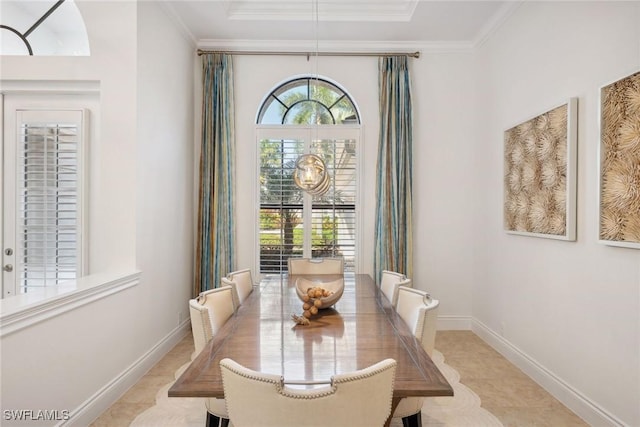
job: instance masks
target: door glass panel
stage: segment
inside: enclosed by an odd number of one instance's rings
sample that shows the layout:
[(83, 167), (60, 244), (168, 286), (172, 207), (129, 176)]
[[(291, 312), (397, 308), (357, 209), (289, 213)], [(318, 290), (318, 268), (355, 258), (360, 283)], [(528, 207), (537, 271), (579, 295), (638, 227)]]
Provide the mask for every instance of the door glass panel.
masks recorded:
[(260, 142), (260, 174), (259, 178), (260, 192), (260, 272), (278, 272), (286, 270), (287, 259), (292, 256), (301, 256), (303, 249), (303, 195), (301, 190), (295, 186), (292, 177), (297, 157), (304, 151), (304, 141), (292, 139), (265, 139)]

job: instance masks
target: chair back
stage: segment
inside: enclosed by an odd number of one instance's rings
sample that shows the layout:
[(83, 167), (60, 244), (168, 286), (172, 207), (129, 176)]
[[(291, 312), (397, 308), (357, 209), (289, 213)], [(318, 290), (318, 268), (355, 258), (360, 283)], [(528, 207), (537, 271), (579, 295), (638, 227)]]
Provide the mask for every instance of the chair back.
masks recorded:
[[(395, 307), (396, 311), (411, 330), (413, 334), (420, 343), (427, 354), (431, 356), (434, 350), (437, 322), (437, 313), (439, 305), (439, 301), (431, 298), (427, 292), (403, 286), (399, 286), (397, 292), (397, 301)], [(394, 411), (393, 418), (404, 418), (421, 412), (425, 398), (412, 396), (402, 398)]]
[(229, 273), (226, 278), (222, 278), (221, 281), (222, 286), (231, 286), (234, 290), (234, 295), (236, 307), (240, 306), (253, 290), (253, 281), (250, 269), (242, 269)]
[(397, 303), (395, 309), (399, 315), (408, 326), (427, 353), (430, 357), (434, 349), (437, 325), (437, 313), (439, 305), (439, 300), (433, 299), (427, 292), (407, 287), (402, 286), (398, 288)]
[(321, 275), (324, 274), (344, 274), (344, 258), (288, 258), (288, 271), (290, 275), (305, 274)]
[(230, 286), (226, 286), (202, 292), (196, 299), (189, 300), (190, 314), (192, 330), (194, 340), (195, 354), (199, 354), (208, 342), (234, 313), (235, 309), (233, 290)]
[(380, 290), (394, 307), (395, 307), (397, 301), (398, 289), (400, 286), (411, 287), (412, 281), (403, 274), (396, 272), (387, 270), (383, 270), (381, 275)]
[(282, 376), (254, 371), (243, 366), (231, 359), (227, 358), (220, 361), (224, 392), (231, 423), (236, 427), (300, 427), (348, 427), (359, 426), (376, 427), (383, 426), (390, 415), (396, 366), (396, 360), (387, 359), (358, 371), (332, 376), (331, 381), (313, 388), (304, 388), (287, 385)]

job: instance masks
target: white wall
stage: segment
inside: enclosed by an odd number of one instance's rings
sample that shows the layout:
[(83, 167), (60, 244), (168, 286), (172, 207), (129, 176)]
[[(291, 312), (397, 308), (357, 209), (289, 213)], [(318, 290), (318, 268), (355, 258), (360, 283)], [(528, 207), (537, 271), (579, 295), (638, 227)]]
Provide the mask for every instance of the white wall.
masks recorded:
[[(600, 87), (640, 69), (640, 2), (630, 2), (525, 2), (479, 50), (476, 66), (478, 94), (476, 106), (478, 125), (475, 153), (481, 172), (473, 189), (478, 195), (476, 242), (478, 268), (473, 290), (473, 314), (478, 330), (510, 349), (530, 372), (594, 425), (620, 424), (640, 426), (640, 251), (607, 246), (597, 243), (598, 217), (597, 202), (598, 108)], [(579, 97), (578, 131), (577, 242), (508, 235), (504, 232), (502, 211), (503, 135), (504, 130), (570, 98)]]
[[(58, 82), (98, 82), (100, 105), (98, 111), (93, 111), (91, 125), (98, 128), (96, 139), (90, 141), (89, 190), (89, 267), (91, 273), (135, 268), (135, 187), (129, 183), (135, 182), (136, 100), (136, 45), (136, 10), (135, 3), (122, 2), (78, 4), (85, 20), (92, 45), (92, 57), (2, 57), (2, 80), (20, 80), (26, 85), (35, 82), (45, 82), (40, 86), (47, 91)], [(130, 343), (138, 341), (129, 325), (135, 325), (135, 302), (130, 289), (2, 337), (2, 409), (42, 409), (75, 410), (140, 356), (140, 348), (130, 352)], [(113, 32), (112, 22), (119, 22), (119, 31)], [(97, 360), (101, 369), (94, 369)], [(113, 357), (102, 358), (105, 353)]]
[(193, 72), (196, 59), (194, 47), (189, 39), (177, 30), (170, 16), (155, 2), (138, 2), (138, 119), (137, 160), (137, 224), (136, 228), (137, 264), (142, 273), (143, 285), (137, 290), (140, 301), (144, 301), (146, 310), (139, 320), (147, 341), (142, 343), (141, 350), (158, 341), (181, 322), (189, 320), (188, 304), (193, 280), (194, 225), (193, 218), (194, 143), (194, 120)]
[[(134, 42), (136, 29), (135, 14), (135, 3), (125, 1), (115, 5), (99, 2), (77, 3), (86, 22), (94, 24), (87, 27), (92, 46), (92, 55), (88, 57), (34, 56), (3, 56), (0, 65), (0, 75), (3, 81), (21, 81), (28, 90), (30, 82), (44, 82), (36, 86), (46, 92), (61, 86), (67, 88), (65, 82), (71, 82), (84, 87), (83, 82), (91, 82), (99, 86), (100, 108), (96, 111), (92, 111), (91, 124), (98, 127), (98, 139), (90, 142), (90, 166), (89, 171), (90, 233), (89, 262), (91, 271), (103, 271), (110, 268), (131, 268), (135, 266), (135, 210), (120, 209), (124, 206), (135, 206), (135, 188), (127, 184), (135, 179), (135, 156), (122, 155), (130, 151), (136, 135), (136, 46)], [(114, 33), (110, 18), (120, 22), (120, 29)]]
[[(99, 86), (99, 110), (94, 125), (98, 128), (96, 139), (91, 141), (90, 184), (90, 278), (110, 277), (111, 272), (143, 270), (139, 284), (100, 298), (91, 303), (68, 308), (43, 322), (33, 322), (16, 331), (2, 332), (2, 409), (68, 410), (72, 413), (71, 425), (86, 426), (132, 385), (189, 330), (187, 303), (192, 278), (193, 224), (193, 82), (194, 48), (156, 2), (77, 1), (88, 30), (91, 47), (91, 57), (2, 57), (2, 79), (36, 83), (46, 90), (59, 84), (56, 80), (78, 83), (91, 80)], [(3, 418), (3, 426), (13, 424)], [(39, 421), (43, 426), (55, 423)]]
[(474, 88), (473, 57), (471, 53), (423, 53), (421, 58), (412, 62), (412, 91), (414, 110), (414, 199), (414, 265), (413, 286), (430, 292), (440, 300), (439, 329), (469, 329), (471, 309), (471, 288), (475, 280), (474, 267), (473, 223), (477, 208), (474, 198), (477, 163), (474, 155), (475, 135), (473, 125), (476, 112), (474, 108)]
[[(463, 326), (473, 315), (475, 328), (524, 358), (545, 378), (553, 378), (572, 402), (585, 401), (576, 410), (602, 411), (602, 419), (640, 426), (638, 408), (640, 376), (640, 252), (596, 244), (597, 88), (640, 67), (640, 12), (638, 3), (530, 2), (524, 3), (490, 40), (474, 53), (427, 53), (412, 62), (414, 122), (415, 287), (429, 290), (441, 300), (440, 316), (452, 327)], [(93, 272), (140, 267), (143, 276), (139, 285), (2, 338), (2, 406), (19, 408), (79, 409), (89, 421), (111, 397), (115, 398), (181, 332), (179, 322), (192, 278), (193, 220), (188, 206), (193, 206), (193, 132), (190, 121), (199, 103), (191, 99), (192, 70), (194, 49), (153, 2), (79, 2), (90, 36), (92, 57), (81, 58), (39, 57), (2, 57), (2, 79), (98, 81), (100, 86), (99, 138), (92, 154), (91, 256)], [(571, 96), (579, 96), (578, 242), (570, 242), (506, 235), (502, 229), (502, 133), (507, 127)], [(378, 127), (377, 66), (375, 58), (320, 58), (318, 66), (302, 57), (238, 57), (234, 58), (236, 91), (238, 267), (255, 265), (255, 209), (251, 177), (255, 177), (255, 116), (263, 96), (277, 84), (295, 75), (318, 72), (345, 87), (359, 106), (363, 123), (364, 251), (368, 251), (360, 270), (372, 274), (372, 245)], [(48, 357), (46, 366), (38, 356), (44, 351)]]

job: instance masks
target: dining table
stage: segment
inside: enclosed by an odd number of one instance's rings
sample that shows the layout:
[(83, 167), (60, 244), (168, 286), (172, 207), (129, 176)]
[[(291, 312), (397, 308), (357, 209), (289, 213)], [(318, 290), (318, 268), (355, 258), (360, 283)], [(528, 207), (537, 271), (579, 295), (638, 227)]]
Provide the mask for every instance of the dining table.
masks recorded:
[[(391, 414), (403, 397), (416, 396), (453, 396), (453, 389), (406, 324), (380, 290), (370, 275), (346, 273), (342, 275), (296, 275), (278, 274), (266, 275), (237, 309), (235, 313), (213, 337), (201, 352), (168, 390), (168, 397), (201, 397), (224, 398), (224, 393), (219, 363), (222, 358), (230, 358), (250, 369), (280, 375), (289, 383), (309, 383), (325, 381), (334, 375), (362, 369), (390, 357), (397, 361)], [(292, 319), (292, 315), (303, 315), (303, 303), (296, 292), (296, 281), (301, 278), (316, 282), (321, 287), (323, 283), (344, 279), (344, 290), (342, 296), (333, 306), (319, 310), (317, 314), (311, 316), (307, 325), (299, 324)], [(385, 425), (391, 423), (391, 415)]]

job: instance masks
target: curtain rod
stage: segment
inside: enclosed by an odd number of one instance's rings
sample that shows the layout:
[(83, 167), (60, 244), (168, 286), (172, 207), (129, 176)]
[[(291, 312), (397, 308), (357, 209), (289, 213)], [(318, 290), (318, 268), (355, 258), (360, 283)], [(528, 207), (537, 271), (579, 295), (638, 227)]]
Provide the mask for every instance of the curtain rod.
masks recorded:
[(306, 56), (308, 60), (311, 56), (342, 56), (367, 57), (374, 56), (378, 57), (383, 56), (405, 56), (415, 58), (420, 58), (420, 51), (412, 52), (318, 52), (286, 51), (282, 52), (266, 51), (233, 51), (211, 50), (206, 50), (198, 49), (197, 52), (198, 56), (214, 53), (236, 55), (272, 55), (295, 56)]

